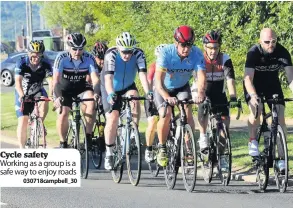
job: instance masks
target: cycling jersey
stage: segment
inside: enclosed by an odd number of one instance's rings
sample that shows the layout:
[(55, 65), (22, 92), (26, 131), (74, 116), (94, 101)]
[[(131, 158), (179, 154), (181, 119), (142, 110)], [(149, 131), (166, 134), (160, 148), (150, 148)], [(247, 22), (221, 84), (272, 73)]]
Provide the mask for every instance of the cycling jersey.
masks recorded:
[(86, 85), (86, 78), (87, 74), (89, 74), (93, 72), (97, 72), (98, 74), (98, 68), (94, 58), (91, 54), (87, 52), (83, 52), (82, 56), (81, 56), (80, 60), (77, 61), (73, 60), (69, 52), (64, 52), (57, 55), (54, 65), (54, 72), (57, 72), (62, 73), (60, 84), (61, 88), (64, 90), (68, 90), (77, 89)]
[(43, 80), (48, 77), (52, 77), (52, 67), (48, 61), (44, 59), (42, 59), (40, 63), (38, 68), (36, 70), (32, 70), (30, 66), (30, 61), (28, 56), (23, 56), (20, 60), (16, 65), (15, 71), (15, 75), (19, 75), (23, 77), (22, 81), (22, 85), (23, 91), (25, 95), (33, 95), (40, 91), (43, 87)]
[(290, 55), (286, 48), (284, 48), (281, 44), (277, 43), (275, 50), (271, 54), (265, 53), (259, 44), (254, 45), (249, 51), (247, 55), (246, 63), (245, 64), (245, 68), (251, 68), (255, 69), (253, 83), (255, 87), (260, 85), (269, 87), (272, 83), (279, 84), (280, 82), (279, 81), (278, 72), (282, 69), (287, 66), (292, 66), (291, 56)]
[(221, 93), (225, 93), (225, 89), (224, 80), (235, 79), (235, 74), (232, 62), (230, 58), (227, 54), (219, 53), (216, 59), (214, 60), (210, 60), (205, 52), (204, 56), (205, 60), (206, 73), (207, 83), (207, 87), (206, 94), (210, 94), (212, 93), (216, 94)]
[(129, 61), (126, 62), (122, 60), (119, 51), (117, 47), (113, 47), (109, 49), (108, 49), (105, 55), (103, 71), (102, 69), (101, 82), (103, 87), (104, 85), (104, 75), (108, 74), (112, 74), (114, 75), (113, 82), (113, 86), (115, 91), (121, 91), (127, 88), (133, 84), (136, 76), (137, 71), (138, 72), (146, 72), (146, 61), (144, 53), (141, 49), (138, 48), (134, 49), (132, 56)]
[(164, 84), (167, 89), (174, 89), (182, 87), (187, 84), (192, 74), (192, 72), (200, 70), (205, 70), (204, 63), (204, 57), (202, 53), (198, 47), (192, 46), (189, 56), (181, 60), (177, 52), (177, 48), (176, 48), (175, 44), (169, 44), (162, 49), (156, 63), (156, 68), (166, 69), (166, 75), (164, 80)]
[[(280, 99), (284, 97), (278, 75), (279, 71), (288, 66), (292, 66), (292, 62), (291, 57), (287, 49), (282, 46), (281, 44), (277, 43), (276, 47), (271, 54), (265, 52), (262, 48), (260, 44), (254, 45), (248, 52), (246, 61), (245, 68), (251, 68), (255, 69), (254, 73), (253, 84), (255, 88), (257, 95), (261, 96), (265, 96), (266, 99), (271, 99), (273, 94), (278, 94)], [(244, 85), (244, 93), (246, 101), (249, 102), (250, 98)], [(286, 105), (283, 101), (279, 104)]]

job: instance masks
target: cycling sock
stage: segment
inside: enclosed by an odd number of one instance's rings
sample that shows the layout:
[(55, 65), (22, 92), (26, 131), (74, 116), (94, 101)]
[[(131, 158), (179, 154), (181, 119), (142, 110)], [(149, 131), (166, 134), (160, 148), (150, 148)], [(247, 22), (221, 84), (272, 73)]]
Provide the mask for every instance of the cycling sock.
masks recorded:
[(88, 134), (87, 132), (86, 137), (86, 138), (91, 139), (92, 138), (92, 134)]
[(159, 144), (159, 148), (162, 148), (166, 149), (166, 144)]
[(152, 151), (152, 146), (148, 146), (145, 148), (149, 151)]
[(108, 145), (107, 143), (106, 146), (106, 156), (111, 156), (115, 154), (113, 152), (114, 144)]
[(249, 141), (251, 142), (253, 140), (257, 140), (254, 138), (250, 138)]
[(207, 134), (205, 133), (200, 133), (200, 138), (206, 138), (207, 136)]

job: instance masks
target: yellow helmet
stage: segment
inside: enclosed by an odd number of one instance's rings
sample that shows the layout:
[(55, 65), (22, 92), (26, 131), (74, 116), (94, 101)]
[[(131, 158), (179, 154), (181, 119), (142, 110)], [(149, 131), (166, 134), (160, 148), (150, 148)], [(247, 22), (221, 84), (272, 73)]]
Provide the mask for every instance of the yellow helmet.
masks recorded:
[(29, 52), (42, 53), (45, 51), (45, 47), (43, 43), (43, 41), (32, 41), (29, 43), (28, 50)]

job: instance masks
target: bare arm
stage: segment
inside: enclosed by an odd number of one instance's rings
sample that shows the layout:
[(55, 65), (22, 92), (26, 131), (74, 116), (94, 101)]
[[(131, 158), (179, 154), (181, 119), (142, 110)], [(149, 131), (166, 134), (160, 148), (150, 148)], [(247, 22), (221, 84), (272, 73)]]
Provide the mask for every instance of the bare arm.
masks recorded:
[(114, 93), (113, 80), (113, 76), (115, 75), (111, 74), (106, 74), (105, 77), (105, 86), (108, 96), (110, 93)]
[(165, 77), (166, 73), (164, 70), (159, 70), (161, 69), (157, 70), (156, 69), (155, 77), (156, 81), (155, 82), (155, 87), (158, 92), (163, 98), (164, 99), (166, 100), (166, 98), (170, 97), (170, 96), (166, 90), (165, 90), (164, 86), (163, 81)]
[(52, 97), (53, 95), (53, 81), (52, 77), (47, 77), (47, 79), (46, 79), (48, 83), (49, 87), (49, 97)]
[(61, 92), (58, 85), (60, 84), (61, 77), (61, 73), (56, 71), (56, 72), (53, 73), (53, 87), (55, 94), (57, 98), (61, 96)]
[(256, 95), (256, 91), (254, 85), (253, 86), (253, 81), (254, 77), (255, 69), (251, 68), (245, 68), (244, 83), (246, 89), (249, 95)]
[(19, 97), (23, 97), (24, 95), (23, 89), (22, 86), (22, 81), (23, 77), (20, 75), (16, 75), (15, 78), (15, 88), (19, 96)]
[(146, 72), (139, 72), (139, 77), (143, 88), (145, 92), (146, 95), (150, 90), (149, 84), (147, 79), (147, 75)]
[(235, 80), (233, 79), (228, 79), (227, 82), (227, 86), (229, 93), (230, 97), (237, 97), (236, 91)]
[(100, 90), (100, 87), (99, 82), (100, 82), (97, 72), (92, 72), (90, 75), (92, 82), (94, 90), (95, 95), (96, 94), (99, 94)]
[(205, 93), (206, 87), (206, 71), (204, 70), (201, 70), (197, 71), (197, 80), (194, 81), (197, 81), (198, 91), (198, 93)]

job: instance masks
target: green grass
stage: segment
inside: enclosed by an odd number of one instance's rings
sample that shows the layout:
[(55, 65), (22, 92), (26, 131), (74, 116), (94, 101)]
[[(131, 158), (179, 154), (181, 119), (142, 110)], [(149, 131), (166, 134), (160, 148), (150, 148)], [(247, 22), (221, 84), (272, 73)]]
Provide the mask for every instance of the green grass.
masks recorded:
[[(252, 167), (251, 157), (248, 154), (248, 132), (238, 132), (232, 131), (231, 134), (232, 147), (233, 161), (233, 167), (243, 167), (248, 169)], [(14, 93), (1, 93), (1, 130), (5, 134), (11, 136), (16, 137), (17, 120), (14, 108)], [(56, 113), (52, 111), (52, 103), (50, 103), (49, 111), (47, 117), (45, 121), (45, 125), (47, 129), (48, 135), (47, 140), (48, 138), (48, 143), (53, 144), (58, 144), (59, 139), (57, 134), (56, 127)], [(289, 162), (291, 173), (293, 170), (293, 134), (288, 135), (288, 150), (289, 158), (290, 162)], [(145, 130), (147, 126), (146, 121), (141, 121), (139, 127), (141, 134), (141, 140), (145, 145)], [(293, 113), (292, 109), (290, 112), (288, 105), (286, 106), (288, 110), (286, 114)], [(198, 131), (196, 134), (196, 138), (198, 138)]]

